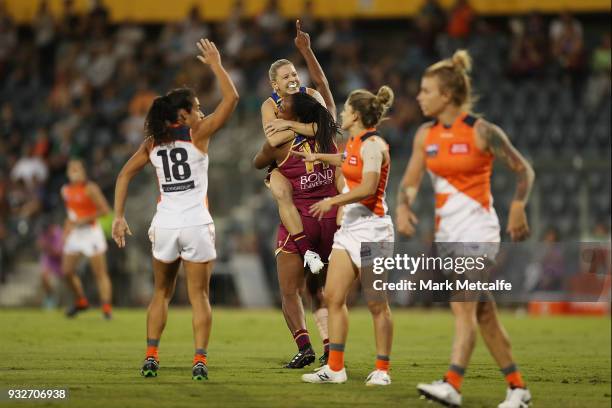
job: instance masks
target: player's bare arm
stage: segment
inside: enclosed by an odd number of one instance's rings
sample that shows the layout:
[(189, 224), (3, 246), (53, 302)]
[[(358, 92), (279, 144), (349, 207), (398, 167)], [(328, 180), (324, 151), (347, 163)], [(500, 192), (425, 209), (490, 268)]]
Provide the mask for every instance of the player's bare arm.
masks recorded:
[(484, 120), (479, 120), (476, 126), (477, 135), (484, 142), (486, 149), (508, 166), (517, 175), (517, 184), (514, 198), (511, 204), (507, 230), (513, 241), (519, 241), (528, 237), (530, 232), (525, 211), (525, 207), (535, 178), (534, 170), (524, 157), (516, 150), (503, 130), (499, 127)]
[(407, 236), (412, 236), (415, 232), (415, 226), (419, 220), (411, 209), (411, 207), (416, 198), (425, 170), (425, 163), (424, 142), (427, 132), (431, 126), (431, 122), (424, 124), (417, 130), (413, 143), (412, 153), (404, 174), (398, 188), (396, 211), (396, 220), (398, 232)]
[(112, 224), (112, 235), (113, 239), (121, 249), (125, 246), (125, 234), (132, 235), (126, 220), (125, 219), (125, 204), (127, 197), (128, 187), (131, 179), (143, 169), (149, 161), (149, 154), (153, 143), (150, 137), (142, 143), (138, 149), (126, 163), (121, 170), (117, 178), (115, 189), (115, 194), (114, 207), (115, 217)]
[(267, 142), (265, 142), (260, 149), (253, 160), (253, 164), (256, 169), (263, 169), (272, 164), (276, 161), (275, 149)]
[[(225, 124), (235, 109), (239, 99), (238, 93), (229, 75), (222, 65), (220, 54), (214, 43), (206, 39), (201, 39), (197, 44), (200, 53), (197, 57), (202, 63), (209, 66), (213, 72), (220, 86), (222, 96), (222, 100), (211, 114), (204, 117), (195, 127), (192, 132), (192, 138), (197, 147), (206, 152), (207, 150), (209, 138)], [(200, 112), (198, 105), (196, 110)]]

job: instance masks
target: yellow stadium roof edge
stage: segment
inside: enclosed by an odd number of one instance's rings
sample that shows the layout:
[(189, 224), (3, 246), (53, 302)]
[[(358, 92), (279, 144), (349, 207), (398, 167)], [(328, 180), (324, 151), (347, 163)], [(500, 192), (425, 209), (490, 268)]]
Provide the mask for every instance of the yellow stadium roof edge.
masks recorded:
[[(145, 23), (156, 23), (182, 20), (194, 5), (199, 6), (203, 19), (210, 21), (222, 21), (229, 16), (236, 0), (171, 0), (103, 0), (103, 4), (109, 8), (111, 21), (116, 23), (129, 20)], [(396, 18), (413, 16), (420, 9), (423, 0), (313, 0), (313, 12), (316, 17), (325, 18)], [(469, 0), (472, 7), (480, 14), (491, 15), (520, 14), (535, 11), (546, 13), (557, 13), (562, 11), (585, 12), (609, 12), (611, 8), (610, 0)], [(19, 23), (27, 23), (33, 20), (41, 0), (4, 0), (8, 13)], [(280, 12), (288, 18), (297, 18), (304, 10), (305, 0), (279, 0)], [(245, 0), (244, 4), (246, 16), (258, 15), (263, 9), (268, 0)], [(63, 1), (51, 0), (48, 5), (54, 15), (61, 16), (63, 11)], [(82, 13), (87, 11), (91, 4), (90, 0), (75, 0), (75, 9)], [(449, 7), (455, 2), (452, 0), (439, 0), (444, 7)]]

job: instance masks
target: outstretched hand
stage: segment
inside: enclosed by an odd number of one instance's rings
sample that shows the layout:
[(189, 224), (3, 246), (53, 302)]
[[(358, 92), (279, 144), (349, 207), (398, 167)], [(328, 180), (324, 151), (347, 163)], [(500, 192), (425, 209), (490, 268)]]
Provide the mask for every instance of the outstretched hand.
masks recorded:
[(298, 18), (298, 20), (296, 20), (296, 36), (294, 41), (296, 46), (299, 50), (305, 50), (309, 48), (310, 48), (310, 37), (308, 33), (302, 31), (301, 26), (301, 22)]
[(207, 39), (200, 39), (196, 44), (201, 54), (196, 57), (203, 63), (209, 65), (217, 65), (221, 62), (220, 58), (220, 54), (218, 50), (213, 42)]

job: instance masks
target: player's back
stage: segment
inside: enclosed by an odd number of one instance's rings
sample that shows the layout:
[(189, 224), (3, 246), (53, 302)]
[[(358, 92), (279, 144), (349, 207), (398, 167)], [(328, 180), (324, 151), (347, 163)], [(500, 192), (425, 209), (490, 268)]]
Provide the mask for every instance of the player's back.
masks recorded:
[(163, 228), (178, 228), (213, 223), (212, 218), (208, 210), (206, 201), (208, 182), (208, 170), (209, 160), (208, 155), (202, 152), (192, 143), (190, 128), (182, 126), (176, 126), (171, 129), (174, 141), (154, 146), (149, 155), (150, 160), (155, 168), (160, 194), (157, 206), (157, 211), (151, 225)]
[[(335, 183), (335, 176), (336, 168), (320, 162), (310, 163), (304, 162), (302, 158), (288, 154), (286, 158), (278, 166), (281, 172), (289, 181), (292, 185), (293, 189), (293, 200), (296, 207), (301, 214), (305, 216), (309, 216), (309, 209), (310, 205), (325, 198), (337, 195), (337, 191)], [(290, 149), (299, 151), (312, 152), (315, 150), (315, 142), (298, 135), (292, 144)], [(333, 210), (325, 214), (323, 218), (332, 218), (336, 217), (337, 207), (333, 207)], [(337, 153), (335, 146), (330, 153)]]

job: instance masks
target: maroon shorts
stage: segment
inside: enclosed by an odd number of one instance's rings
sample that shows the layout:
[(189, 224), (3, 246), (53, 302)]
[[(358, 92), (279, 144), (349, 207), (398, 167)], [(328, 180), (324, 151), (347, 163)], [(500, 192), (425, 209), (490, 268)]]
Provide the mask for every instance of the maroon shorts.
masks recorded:
[[(301, 216), (305, 234), (314, 247), (313, 249), (320, 255), (323, 262), (327, 262), (332, 249), (335, 233), (338, 228), (335, 217), (331, 218), (324, 218), (320, 221), (313, 217)], [(277, 256), (280, 252), (291, 253), (299, 253), (297, 246), (290, 236), (284, 225), (280, 224), (278, 229), (277, 238), (277, 248), (275, 253)]]

